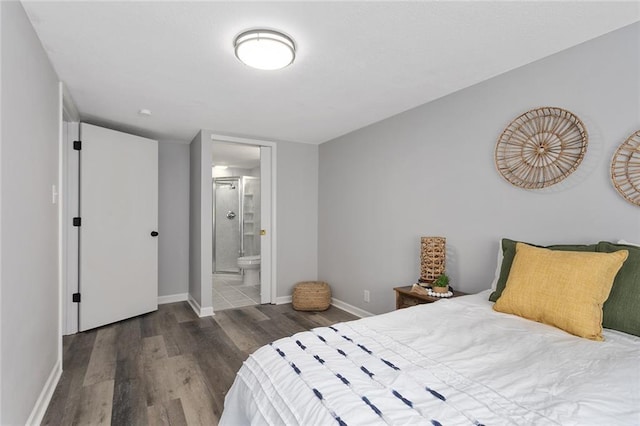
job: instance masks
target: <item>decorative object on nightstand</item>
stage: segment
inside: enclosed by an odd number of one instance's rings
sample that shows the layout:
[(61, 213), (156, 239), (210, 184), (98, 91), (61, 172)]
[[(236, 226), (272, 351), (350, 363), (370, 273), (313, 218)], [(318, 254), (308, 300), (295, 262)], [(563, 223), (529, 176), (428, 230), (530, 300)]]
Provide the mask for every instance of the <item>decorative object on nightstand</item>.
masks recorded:
[(495, 164), (500, 175), (511, 184), (526, 189), (542, 189), (558, 183), (574, 172), (581, 163), (586, 152), (588, 139), (586, 128), (580, 119), (569, 111), (555, 107), (540, 107), (521, 114), (508, 125), (498, 139), (495, 150)]
[(421, 284), (431, 284), (440, 276), (445, 272), (445, 264), (446, 252), (445, 250), (446, 238), (442, 237), (421, 237), (421, 264), (420, 277), (418, 281)]
[(449, 288), (449, 277), (445, 274), (441, 274), (431, 286), (431, 289), (428, 289), (428, 295), (436, 297), (444, 298), (453, 297), (453, 292)]
[(441, 275), (433, 282), (432, 287), (433, 291), (437, 293), (445, 293), (449, 292), (449, 277), (445, 274), (444, 273)]
[(613, 157), (611, 165), (611, 179), (616, 189), (626, 200), (635, 205), (640, 206), (640, 129), (628, 137), (617, 149)]
[(294, 310), (303, 311), (324, 311), (328, 309), (331, 303), (331, 291), (330, 287), (326, 282), (320, 281), (308, 281), (297, 283), (294, 287), (292, 298), (292, 305)]
[(416, 283), (411, 286), (410, 292), (413, 293), (420, 295), (426, 296), (429, 294), (429, 290), (427, 288), (423, 287), (419, 284)]
[[(396, 287), (394, 290), (396, 294), (396, 309), (404, 308), (422, 304), (434, 303), (442, 298), (440, 297), (428, 295), (428, 289), (423, 288), (417, 284), (413, 284), (413, 286)], [(466, 293), (458, 291), (452, 291), (450, 298), (466, 295)]]

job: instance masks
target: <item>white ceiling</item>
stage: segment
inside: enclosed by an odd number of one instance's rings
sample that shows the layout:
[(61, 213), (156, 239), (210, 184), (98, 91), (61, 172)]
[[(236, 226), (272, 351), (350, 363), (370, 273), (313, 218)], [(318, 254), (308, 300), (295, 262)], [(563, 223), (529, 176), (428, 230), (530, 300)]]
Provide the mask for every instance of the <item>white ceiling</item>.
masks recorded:
[[(310, 143), (321, 143), (639, 20), (640, 5), (637, 1), (617, 3), (607, 1), (593, 2), (283, 2), (27, 2), (22, 2), (58, 74), (66, 84), (84, 120), (151, 137), (189, 142), (201, 127), (232, 135)], [(296, 62), (281, 71), (259, 71), (246, 67), (235, 58), (232, 45), (235, 36), (247, 28), (272, 27), (293, 36), (298, 46)], [(151, 109), (152, 117), (137, 115), (139, 108)]]

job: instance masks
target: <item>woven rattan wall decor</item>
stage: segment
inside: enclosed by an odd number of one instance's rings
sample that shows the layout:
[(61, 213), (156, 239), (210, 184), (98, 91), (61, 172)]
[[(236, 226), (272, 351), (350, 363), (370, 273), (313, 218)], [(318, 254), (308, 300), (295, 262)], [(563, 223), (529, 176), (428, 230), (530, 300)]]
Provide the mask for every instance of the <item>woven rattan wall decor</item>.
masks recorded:
[(625, 140), (617, 149), (613, 157), (611, 165), (611, 178), (614, 185), (618, 192), (628, 201), (640, 207), (640, 130), (634, 133)]
[(555, 107), (540, 107), (524, 113), (512, 121), (502, 133), (497, 142), (495, 150), (495, 161), (498, 172), (511, 184), (526, 189), (541, 189), (558, 183), (575, 171), (582, 161), (586, 152), (588, 137), (585, 127), (581, 120), (569, 111)]

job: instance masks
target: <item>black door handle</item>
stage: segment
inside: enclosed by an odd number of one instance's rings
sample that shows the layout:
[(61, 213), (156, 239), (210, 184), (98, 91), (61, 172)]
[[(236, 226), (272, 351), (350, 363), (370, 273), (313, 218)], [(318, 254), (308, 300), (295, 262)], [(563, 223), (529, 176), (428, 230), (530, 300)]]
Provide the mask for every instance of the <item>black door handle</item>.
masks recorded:
[(153, 237), (155, 237), (159, 235), (160, 234), (156, 231), (152, 231), (150, 235)]

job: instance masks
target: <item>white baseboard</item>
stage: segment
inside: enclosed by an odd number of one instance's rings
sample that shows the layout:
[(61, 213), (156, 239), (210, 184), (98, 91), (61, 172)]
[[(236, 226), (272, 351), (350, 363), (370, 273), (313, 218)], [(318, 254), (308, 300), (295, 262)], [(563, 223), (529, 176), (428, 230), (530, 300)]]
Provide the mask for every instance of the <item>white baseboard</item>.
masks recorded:
[[(333, 297), (331, 304), (336, 307), (361, 318), (368, 317), (376, 315), (347, 303)], [(291, 295), (287, 296), (276, 297), (276, 305), (292, 303), (292, 296)]]
[(54, 366), (38, 398), (26, 423), (26, 425), (40, 425), (43, 419), (49, 404), (62, 373), (62, 361), (58, 360)]
[(189, 294), (187, 300), (189, 304), (198, 317), (203, 317), (210, 316), (214, 315), (213, 307), (208, 307), (202, 308), (198, 302)]
[(158, 296), (158, 305), (178, 302), (185, 301), (187, 301), (189, 296), (188, 293), (182, 293), (178, 294), (174, 294), (162, 296)]
[(276, 300), (276, 305), (292, 303), (292, 297), (290, 294), (289, 296), (285, 296), (277, 297)]
[(332, 298), (332, 305), (340, 309), (352, 314), (361, 318), (374, 316), (375, 314), (369, 312), (357, 307), (335, 298)]

